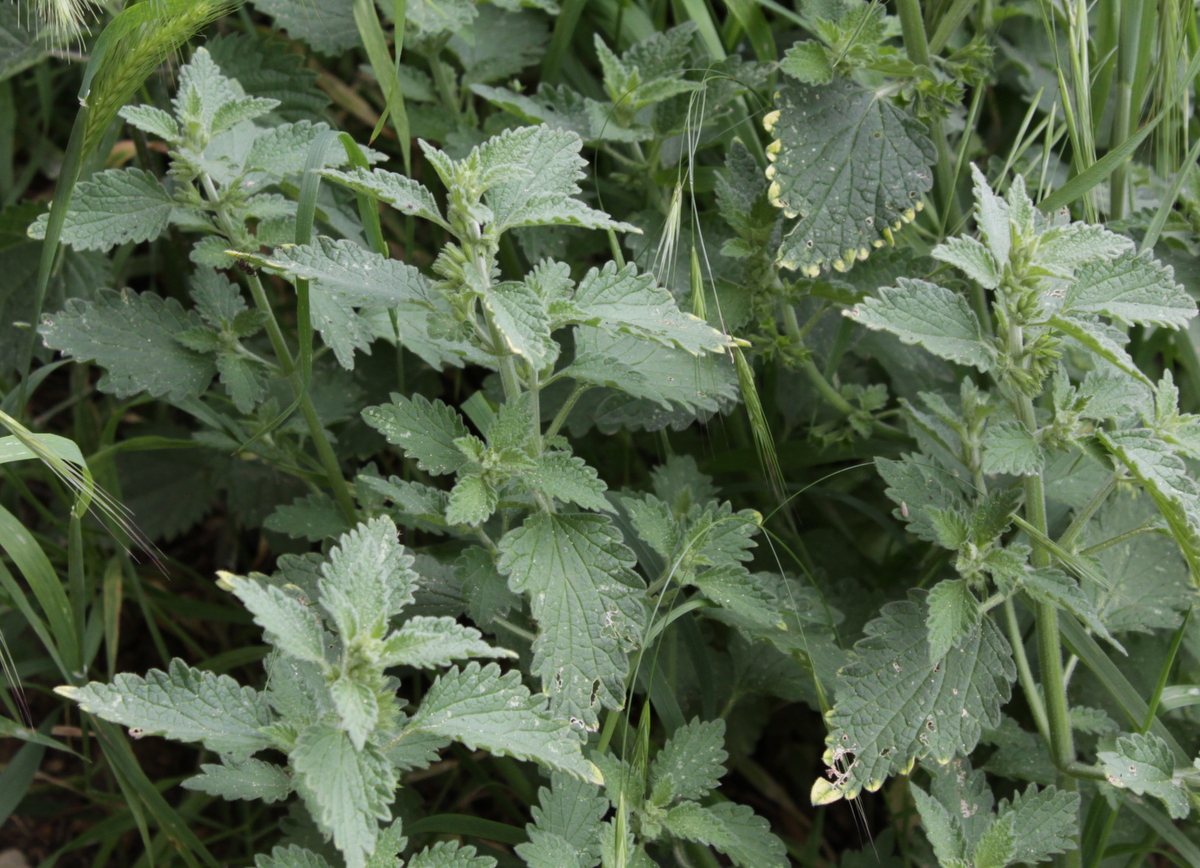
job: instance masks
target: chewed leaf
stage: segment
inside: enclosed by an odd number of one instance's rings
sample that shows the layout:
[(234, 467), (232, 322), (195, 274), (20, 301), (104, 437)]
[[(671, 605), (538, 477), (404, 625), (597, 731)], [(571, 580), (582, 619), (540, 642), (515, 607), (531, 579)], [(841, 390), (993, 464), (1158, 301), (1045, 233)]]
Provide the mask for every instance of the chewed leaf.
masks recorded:
[(935, 152), (920, 123), (887, 99), (847, 78), (824, 85), (786, 84), (776, 96), (777, 110), (764, 118), (764, 125), (779, 138), (767, 148), (774, 161), (768, 169), (771, 201), (790, 216), (801, 216), (800, 222), (784, 240), (779, 255), (779, 264), (815, 277), (823, 267), (844, 270), (878, 246), (921, 208), (921, 196), (932, 187)]

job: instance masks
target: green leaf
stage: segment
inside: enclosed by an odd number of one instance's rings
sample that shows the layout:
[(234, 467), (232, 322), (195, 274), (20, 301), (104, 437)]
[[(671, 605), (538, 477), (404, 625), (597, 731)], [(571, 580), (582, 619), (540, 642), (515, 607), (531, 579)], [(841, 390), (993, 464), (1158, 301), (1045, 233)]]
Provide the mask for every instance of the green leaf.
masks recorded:
[(972, 863), (975, 868), (1004, 868), (1014, 859), (1016, 838), (1015, 817), (1010, 814), (996, 820), (989, 826), (976, 846), (973, 854)]
[(822, 85), (830, 83), (833, 79), (833, 70), (826, 49), (818, 41), (808, 40), (795, 43), (785, 54), (778, 67), (781, 71), (806, 84)]
[(1111, 432), (1097, 432), (1098, 439), (1117, 459), (1129, 469), (1153, 498), (1194, 575), (1200, 575), (1200, 486), (1191, 478), (1183, 461), (1173, 453), (1169, 445), (1160, 439), (1149, 428)]
[(478, 630), (458, 624), (452, 617), (440, 617), (415, 616), (408, 619), (401, 628), (391, 633), (383, 643), (379, 661), (382, 666), (404, 665), (428, 669), (450, 666), (451, 661), (473, 657), (516, 657), (515, 653), (507, 649), (494, 647), (483, 641)]
[(276, 507), (274, 511), (263, 523), (266, 529), (285, 534), (294, 538), (303, 538), (313, 542), (318, 542), (348, 530), (346, 518), (332, 497), (322, 492), (314, 492), (293, 500), (291, 504), (283, 504)]
[(492, 555), (477, 545), (466, 549), (454, 563), (455, 576), (461, 581), (462, 591), (468, 602), (468, 614), (475, 623), (485, 627), (496, 618), (504, 616), (513, 609), (521, 606), (521, 599), (509, 589), (505, 579), (496, 568)]
[(1107, 328), (1093, 317), (1088, 318), (1067, 314), (1051, 316), (1046, 323), (1062, 332), (1130, 376), (1149, 387), (1153, 385), (1147, 377), (1136, 366), (1123, 347), (1125, 337), (1119, 343)]
[(385, 480), (369, 476), (360, 476), (358, 480), (393, 502), (401, 513), (400, 519), (407, 522), (415, 519), (437, 526), (445, 526), (444, 515), (448, 500), (447, 492), (424, 484), (408, 481), (394, 475)]
[(455, 841), (443, 841), (434, 844), (414, 854), (406, 864), (406, 868), (495, 868), (497, 860), (488, 856), (477, 856), (475, 848), (471, 846), (464, 846)]
[(165, 299), (154, 293), (134, 294), (101, 290), (94, 303), (71, 298), (59, 313), (47, 316), (38, 330), (47, 346), (80, 361), (93, 361), (106, 370), (97, 387), (122, 399), (146, 391), (156, 397), (166, 395), (170, 400), (177, 401), (199, 396), (208, 386), (215, 372), (215, 365), (210, 357), (191, 351), (176, 339), (177, 335), (201, 325), (200, 317), (194, 311), (186, 311), (173, 299)]
[(255, 857), (256, 868), (331, 868), (328, 862), (321, 856), (308, 849), (293, 844), (286, 846), (275, 846), (269, 855), (261, 854)]
[(154, 734), (184, 742), (201, 742), (212, 751), (240, 760), (272, 744), (258, 730), (272, 722), (272, 714), (264, 695), (225, 676), (190, 668), (180, 659), (172, 659), (167, 673), (153, 668), (143, 677), (128, 673), (117, 674), (111, 684), (92, 682), (83, 687), (58, 686), (56, 692), (78, 703), (82, 709), (102, 718), (129, 727), (134, 738)]
[(595, 784), (555, 772), (551, 777), (551, 788), (539, 787), (539, 805), (532, 808), (533, 823), (525, 826), (531, 840), (514, 848), (530, 868), (564, 868), (573, 864), (582, 868), (593, 868), (600, 860), (600, 826), (609, 806), (607, 799), (600, 795)]
[(746, 806), (722, 801), (706, 808), (694, 802), (686, 802), (668, 811), (662, 824), (674, 836), (711, 846), (728, 856), (734, 864), (746, 868), (767, 868), (772, 865), (784, 868), (790, 864), (783, 843), (771, 833), (769, 824)]
[(318, 826), (331, 836), (345, 858), (348, 868), (365, 868), (366, 858), (374, 852), (379, 831), (378, 821), (391, 819), (390, 808), (398, 782), (398, 770), (379, 749), (369, 744), (361, 751), (355, 749), (347, 733), (327, 724), (320, 723), (309, 726), (300, 733), (290, 757), (296, 776), (296, 785)]
[(600, 328), (613, 335), (631, 334), (669, 346), (674, 346), (694, 354), (723, 351), (728, 345), (728, 338), (699, 318), (681, 311), (668, 291), (657, 284), (651, 274), (638, 272), (633, 265), (618, 270), (616, 264), (610, 262), (601, 269), (592, 268), (580, 282), (574, 298), (576, 312), (574, 321)]
[(545, 17), (531, 10), (505, 11), (492, 4), (477, 5), (477, 16), (468, 26), (455, 32), (447, 46), (457, 55), (464, 70), (462, 81), (464, 87), (476, 82), (490, 82), (506, 80), (517, 75), (525, 68), (540, 63), (550, 36)]
[(1171, 817), (1178, 819), (1186, 818), (1190, 812), (1190, 802), (1181, 778), (1176, 776), (1173, 753), (1164, 740), (1156, 735), (1148, 733), (1126, 735), (1117, 739), (1115, 751), (1098, 751), (1097, 756), (1107, 774), (1108, 782), (1117, 788), (1127, 788), (1139, 795), (1152, 795), (1163, 802)]
[(495, 510), (499, 501), (498, 492), (484, 477), (476, 473), (469, 473), (460, 476), (450, 493), (446, 513), (446, 523), (477, 526), (488, 519)]
[(1152, 259), (1149, 254), (1138, 255), (1128, 253), (1114, 260), (1088, 263), (1079, 268), (1063, 302), (1063, 310), (1106, 315), (1124, 323), (1154, 325), (1175, 328), (1184, 327), (1197, 311), (1195, 303), (1182, 286), (1175, 282), (1173, 269)]
[(589, 207), (576, 198), (586, 162), (578, 155), (583, 143), (576, 134), (543, 126), (506, 130), (475, 150), (482, 173), (512, 170), (514, 178), (491, 187), (483, 196), (493, 213), (492, 230), (498, 232), (522, 226), (567, 225), (623, 231), (636, 231), (635, 227), (612, 219), (608, 215)]
[[(149, 105), (130, 105), (122, 108), (118, 113), (127, 122), (141, 130), (170, 143), (175, 143), (180, 137), (180, 131), (177, 121), (168, 113)], [(134, 169), (130, 171), (141, 171)]]
[(844, 270), (882, 242), (882, 233), (912, 219), (924, 193), (931, 188), (935, 152), (920, 123), (887, 99), (847, 78), (825, 85), (784, 84), (776, 98), (777, 111), (767, 115), (763, 125), (779, 139), (766, 149), (775, 160), (766, 172), (771, 184), (768, 197), (789, 216), (803, 217), (782, 242), (778, 262), (814, 278), (822, 267)]
[[(80, 182), (71, 195), (71, 205), (62, 228), (62, 243), (69, 244), (77, 250), (109, 250), (118, 245), (154, 240), (166, 230), (174, 204), (166, 190), (154, 175), (139, 169), (112, 169), (92, 175), (90, 179)], [(47, 213), (42, 215), (29, 226), (29, 238), (46, 238)]]
[(995, 351), (984, 339), (979, 322), (964, 297), (936, 284), (900, 277), (896, 287), (881, 288), (874, 297), (869, 297), (844, 314), (868, 328), (890, 332), (908, 344), (919, 344), (932, 353), (948, 360), (971, 365), (984, 372), (991, 370), (995, 362)]
[(472, 749), (482, 748), (498, 755), (536, 762), (548, 768), (597, 784), (601, 782), (598, 769), (583, 757), (578, 740), (571, 736), (569, 723), (549, 714), (545, 697), (533, 697), (521, 683), (520, 672), (512, 671), (502, 674), (495, 663), (482, 668), (478, 662), (471, 662), (463, 669), (453, 668), (437, 678), (427, 692), (417, 712), (408, 722), (400, 738), (400, 743), (411, 734), (422, 733), (460, 741)]
[(268, 257), (246, 256), (247, 260), (293, 279), (315, 280), (322, 290), (353, 306), (393, 307), (406, 302), (429, 306), (430, 281), (414, 267), (398, 260), (383, 257), (349, 240), (335, 240), (320, 236), (312, 244), (294, 245), (278, 248)]
[(875, 466), (887, 485), (886, 495), (900, 507), (892, 513), (895, 517), (908, 523), (908, 530), (923, 540), (939, 542), (932, 508), (957, 512), (965, 517), (967, 510), (960, 494), (948, 487), (949, 475), (925, 456), (907, 454), (896, 460), (880, 457), (875, 458)]
[(321, 177), (338, 183), (390, 205), (405, 215), (417, 216), (436, 223), (444, 228), (449, 228), (432, 193), (420, 183), (405, 176), (378, 168), (370, 171), (363, 168), (356, 168), (349, 171), (325, 170), (317, 172)]
[(398, 541), (396, 527), (390, 518), (382, 516), (361, 524), (339, 538), (321, 569), (320, 603), (333, 616), (344, 642), (349, 643), (361, 636), (376, 639), (383, 637), (389, 619), (412, 603), (419, 578), (411, 568), (414, 559)]
[(254, 616), (254, 621), (266, 631), (268, 641), (277, 648), (295, 658), (308, 661), (325, 668), (323, 631), (319, 613), (310, 609), (305, 603), (278, 587), (222, 573), (223, 585), (231, 590)]
[(947, 865), (963, 859), (965, 847), (962, 834), (945, 807), (938, 800), (933, 798), (918, 786), (910, 784), (909, 789), (917, 808), (928, 839), (940, 864)]
[(343, 0), (254, 0), (255, 7), (272, 17), (277, 28), (286, 30), (291, 38), (305, 41), (317, 51), (334, 57), (361, 44), (351, 5)]
[(1089, 629), (1108, 641), (1122, 653), (1126, 653), (1124, 648), (1112, 636), (1093, 603), (1084, 593), (1074, 578), (1052, 567), (1026, 571), (1021, 580), (1022, 586), (1037, 600), (1049, 602), (1070, 612), (1080, 619)]
[(551, 319), (542, 300), (526, 283), (508, 281), (491, 286), (483, 297), (483, 302), (493, 315), (494, 320), (510, 351), (530, 361), (539, 370), (556, 359), (559, 347), (551, 338)]
[(1041, 472), (1045, 464), (1045, 456), (1035, 435), (1019, 421), (1011, 420), (991, 423), (988, 427), (983, 442), (982, 470), (989, 475), (1004, 473), (1016, 475), (1031, 475)]
[(391, 443), (401, 447), (409, 457), (414, 458), (421, 469), (436, 475), (452, 474), (467, 465), (467, 460), (454, 442), (470, 433), (456, 411), (438, 400), (431, 402), (419, 394), (408, 398), (393, 392), (392, 403), (369, 407), (361, 412), (366, 423), (376, 429)]
[(885, 604), (879, 616), (865, 626), (866, 637), (855, 644), (858, 658), (838, 674), (837, 702), (829, 717), (828, 760), (837, 777), (832, 787), (822, 786), (824, 801), (856, 797), (862, 789), (877, 791), (888, 775), (908, 770), (915, 759), (929, 757), (943, 763), (970, 752), (978, 742), (983, 729), (993, 729), (1000, 723), (1000, 708), (1008, 699), (1016, 671), (1007, 642), (988, 618), (959, 643), (957, 652), (933, 663), (925, 627), (925, 607), (916, 591), (909, 600)]
[(267, 372), (263, 364), (232, 351), (222, 351), (217, 354), (215, 361), (221, 382), (226, 388), (236, 408), (243, 413), (250, 414), (266, 394), (267, 384), (266, 378)]
[(184, 780), (181, 785), (186, 789), (199, 791), (229, 800), (249, 799), (260, 799), (267, 803), (285, 800), (293, 790), (291, 779), (286, 770), (276, 765), (251, 758), (239, 763), (218, 765), (214, 764), (201, 764), (202, 774)]
[(718, 567), (703, 572), (689, 580), (706, 597), (728, 611), (743, 618), (765, 630), (787, 630), (786, 603), (778, 598), (773, 591), (760, 580), (760, 574), (750, 574), (743, 568)]
[(955, 266), (986, 289), (995, 289), (999, 286), (1002, 264), (997, 263), (988, 247), (979, 241), (968, 236), (950, 238), (930, 251), (934, 258)]
[(542, 679), (543, 689), (572, 718), (589, 731), (597, 725), (600, 706), (616, 710), (624, 705), (627, 652), (633, 648), (645, 623), (643, 582), (632, 570), (635, 559), (608, 518), (590, 513), (558, 514), (536, 513), (501, 539), (498, 569), (507, 575), (513, 591), (527, 594), (540, 632), (534, 644), (533, 674)]
[(726, 772), (724, 765), (729, 756), (724, 749), (725, 721), (721, 719), (703, 722), (696, 718), (675, 731), (651, 764), (648, 771), (653, 804), (664, 806), (678, 800), (698, 800), (719, 786), (720, 779)]
[(291, 50), (291, 45), (283, 40), (254, 34), (231, 32), (209, 38), (204, 44), (212, 59), (227, 77), (237, 80), (247, 95), (271, 99), (277, 102), (273, 114), (287, 121), (306, 119), (316, 121), (321, 120), (330, 98), (316, 86), (317, 73), (306, 68), (303, 58)]
[(978, 628), (980, 617), (978, 603), (965, 579), (942, 580), (930, 590), (927, 598), (928, 614), (926, 622), (931, 662), (937, 662)]
[(560, 501), (574, 503), (582, 508), (611, 513), (613, 509), (603, 494), (607, 487), (598, 477), (596, 470), (579, 457), (563, 451), (546, 451), (539, 456), (535, 467), (522, 472), (521, 478), (530, 487)]
[(1041, 790), (1032, 785), (1023, 792), (1014, 794), (1011, 803), (1002, 799), (997, 807), (1000, 819), (1010, 815), (1014, 817), (1015, 845), (1011, 862), (1032, 863), (1045, 862), (1054, 854), (1076, 849), (1077, 845), (1074, 837), (1078, 829), (1080, 798), (1077, 793), (1057, 790), (1053, 785)]

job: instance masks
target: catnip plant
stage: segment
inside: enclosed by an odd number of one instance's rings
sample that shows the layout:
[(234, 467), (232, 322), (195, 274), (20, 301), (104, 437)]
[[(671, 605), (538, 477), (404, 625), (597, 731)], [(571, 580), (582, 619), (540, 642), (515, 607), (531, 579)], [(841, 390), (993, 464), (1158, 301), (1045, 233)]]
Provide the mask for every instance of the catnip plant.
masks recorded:
[[(1168, 371), (1157, 384), (1145, 376), (1124, 350), (1129, 325), (1178, 329), (1196, 315), (1196, 305), (1165, 267), (1120, 234), (1036, 210), (1019, 175), (1001, 198), (974, 169), (979, 237), (957, 236), (935, 247), (931, 255), (991, 294), (991, 306), (977, 313), (962, 294), (936, 282), (902, 277), (845, 310), (846, 317), (980, 373), (963, 379), (958, 396), (926, 393), (905, 411), (918, 451), (874, 462), (911, 533), (952, 553), (955, 576), (883, 607), (837, 680), (825, 758), (830, 773), (813, 786), (813, 802), (822, 805), (878, 789), (893, 774), (913, 774), (918, 760), (932, 782), (928, 789), (910, 787), (935, 856), (942, 865), (1000, 866), (1045, 860), (1057, 852), (1079, 865), (1081, 781), (1098, 782), (1088, 826), (1108, 830), (1123, 791), (1160, 800), (1172, 817), (1187, 817), (1200, 780), (1192, 759), (1142, 702), (1119, 701), (1128, 721), (1122, 728), (1095, 709), (1073, 705), (1064, 649), (1125, 685), (1096, 640), (1125, 652), (1109, 627), (1128, 548), (1143, 534), (1168, 534), (1193, 577), (1197, 562), (1198, 490), (1184, 460), (1197, 457), (1196, 418), (1178, 413), (1178, 392)], [(968, 757), (983, 738), (1033, 752), (1039, 765), (1016, 776), (1043, 782), (998, 803)], [(1017, 682), (1037, 731), (1030, 734), (1002, 712)], [(1104, 735), (1086, 757), (1075, 739), (1076, 730)], [(1023, 610), (1033, 615), (1035, 648), (1025, 647)], [(1063, 505), (1065, 478), (1075, 478), (1083, 489)], [(1154, 623), (1125, 623), (1125, 630), (1158, 626)]]
[[(766, 686), (772, 667), (828, 678), (839, 658), (831, 629), (836, 613), (784, 577), (746, 569), (762, 517), (718, 500), (709, 480), (688, 460), (669, 461), (651, 493), (615, 493), (571, 447), (566, 431), (616, 417), (659, 427), (715, 411), (734, 397), (730, 337), (680, 308), (651, 275), (617, 262), (575, 276), (568, 264), (544, 259), (520, 279), (504, 279), (499, 263), (506, 232), (555, 224), (624, 233), (633, 229), (578, 199), (584, 166), (579, 135), (545, 126), (508, 129), (456, 159), (422, 141), (420, 149), (446, 190), (444, 204), (419, 181), (369, 165), (378, 155), (307, 121), (257, 125), (276, 105), (245, 93), (201, 48), (182, 71), (173, 114), (146, 105), (126, 108), (126, 121), (168, 142), (172, 164), (165, 184), (142, 169), (110, 170), (81, 184), (64, 224), (63, 240), (85, 249), (151, 239), (173, 226), (202, 235), (192, 248), (191, 310), (153, 294), (105, 293), (97, 301), (75, 301), (41, 326), (47, 345), (106, 368), (99, 387), (126, 397), (144, 390), (163, 396), (206, 426), (197, 439), (217, 447), (236, 445), (324, 487), (275, 512), (272, 527), (315, 539), (313, 525), (344, 524), (328, 556), (284, 557), (275, 575), (223, 576), (220, 583), (250, 610), (272, 648), (264, 692), (184, 665), (61, 691), (90, 712), (144, 734), (200, 742), (221, 757), (185, 785), (214, 795), (281, 801), (295, 791), (349, 866), (395, 865), (406, 844), (394, 803), (403, 772), (427, 766), (450, 741), (538, 763), (554, 774), (519, 854), (533, 867), (650, 864), (648, 853), (711, 846), (745, 868), (786, 864), (783, 846), (751, 810), (713, 797), (726, 756), (717, 704), (781, 688)], [(310, 394), (314, 330), (346, 369), (375, 336), (408, 347), (432, 366), (471, 364), (489, 373), (460, 411), (419, 393), (397, 394), (361, 414), (417, 471), (385, 478), (369, 467), (345, 481), (327, 426)], [(661, 751), (651, 750), (647, 703), (638, 726), (613, 739), (632, 694), (651, 694), (662, 643), (677, 641), (684, 622), (702, 653), (737, 664), (744, 681), (708, 698), (709, 720), (673, 718)], [(448, 237), (428, 273), (389, 256), (380, 233), (376, 202), (433, 225)], [(473, 663), (441, 673), (414, 709), (405, 710), (394, 669), (439, 668), (476, 656), (520, 661), (517, 669)], [(280, 275), (294, 286), (299, 320), (294, 350), (269, 297), (262, 273)], [(413, 558), (397, 540), (396, 524), (447, 539), (452, 556)], [(492, 865), (492, 859), (444, 845), (410, 856), (413, 865)], [(264, 866), (313, 865), (322, 857), (287, 844), (259, 862)], [(701, 616), (736, 638), (728, 651), (707, 648), (694, 621)], [(286, 385), (306, 427), (285, 425), (273, 392)], [(411, 612), (419, 595), (451, 602), (449, 615)], [(244, 281), (255, 304), (250, 309), (222, 266)], [(341, 237), (308, 234), (320, 205), (322, 225)], [(266, 749), (287, 755), (286, 766), (251, 756)], [(585, 819), (571, 818), (577, 804), (594, 806)]]

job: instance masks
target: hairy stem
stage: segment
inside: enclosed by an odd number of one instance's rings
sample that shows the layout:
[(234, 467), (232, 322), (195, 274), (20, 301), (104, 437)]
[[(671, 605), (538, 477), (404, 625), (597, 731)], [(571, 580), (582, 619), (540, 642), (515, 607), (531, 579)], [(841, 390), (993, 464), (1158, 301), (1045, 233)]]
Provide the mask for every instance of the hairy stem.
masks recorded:
[(1018, 678), (1037, 727), (1044, 740), (1049, 741), (1049, 727), (1041, 692), (1034, 677), (1022, 639), (1014, 605), (1010, 597), (1004, 603), (1007, 633), (1013, 652), (1018, 671)]

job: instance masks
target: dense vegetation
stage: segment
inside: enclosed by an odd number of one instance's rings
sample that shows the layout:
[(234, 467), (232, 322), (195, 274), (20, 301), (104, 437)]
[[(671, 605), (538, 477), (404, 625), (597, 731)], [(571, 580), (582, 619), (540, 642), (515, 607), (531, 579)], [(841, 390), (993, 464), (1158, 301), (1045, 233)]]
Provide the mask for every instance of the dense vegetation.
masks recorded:
[(22, 1), (0, 4), (0, 519), (0, 851), (35, 866), (256, 865), (260, 868), (591, 868), (831, 866), (1200, 865), (1200, 623), (1190, 618), (1200, 574), (1200, 178), (1193, 106), (1200, 70), (1196, 9), (1176, 0), (927, 0), (256, 0)]

